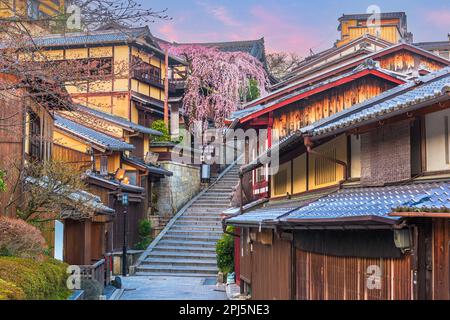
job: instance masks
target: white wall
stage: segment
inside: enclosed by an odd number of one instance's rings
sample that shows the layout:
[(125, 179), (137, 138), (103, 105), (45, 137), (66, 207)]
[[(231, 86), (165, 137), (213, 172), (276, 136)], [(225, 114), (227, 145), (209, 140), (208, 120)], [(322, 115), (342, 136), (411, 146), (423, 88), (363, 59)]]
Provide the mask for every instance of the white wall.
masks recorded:
[[(425, 119), (426, 135), (426, 171), (435, 171), (450, 170), (449, 155), (450, 146), (449, 143), (450, 139), (449, 135), (450, 125), (450, 109), (444, 110), (426, 115)], [(447, 138), (445, 133), (447, 126)]]

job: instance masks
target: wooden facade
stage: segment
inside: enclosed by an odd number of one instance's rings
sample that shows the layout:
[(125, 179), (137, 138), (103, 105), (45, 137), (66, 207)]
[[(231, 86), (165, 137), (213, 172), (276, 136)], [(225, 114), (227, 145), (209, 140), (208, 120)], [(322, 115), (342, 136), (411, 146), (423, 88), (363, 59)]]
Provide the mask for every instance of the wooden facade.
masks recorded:
[(251, 292), (252, 299), (259, 300), (286, 300), (291, 299), (292, 291), (292, 267), (291, 263), (292, 243), (282, 239), (271, 230), (265, 230), (261, 233), (256, 229), (251, 229), (243, 228), (241, 233), (240, 240), (242, 251), (240, 262), (240, 278), (243, 282), (240, 286)]

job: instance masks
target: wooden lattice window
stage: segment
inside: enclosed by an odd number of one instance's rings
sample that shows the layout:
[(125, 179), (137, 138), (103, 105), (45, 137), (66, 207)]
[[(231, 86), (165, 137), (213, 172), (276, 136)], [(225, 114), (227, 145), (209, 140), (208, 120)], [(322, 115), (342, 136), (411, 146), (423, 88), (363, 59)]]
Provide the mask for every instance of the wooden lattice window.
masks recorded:
[(29, 149), (29, 153), (30, 159), (35, 160), (41, 160), (42, 154), (41, 149), (42, 143), (41, 138), (41, 122), (40, 118), (37, 114), (33, 112), (29, 112), (29, 143), (30, 141)]
[(316, 185), (320, 185), (336, 181), (336, 163), (331, 160), (332, 159), (336, 159), (336, 148), (335, 148), (322, 152), (322, 154), (331, 159), (328, 159), (324, 157), (318, 156), (315, 157), (315, 173), (314, 171), (315, 183)]

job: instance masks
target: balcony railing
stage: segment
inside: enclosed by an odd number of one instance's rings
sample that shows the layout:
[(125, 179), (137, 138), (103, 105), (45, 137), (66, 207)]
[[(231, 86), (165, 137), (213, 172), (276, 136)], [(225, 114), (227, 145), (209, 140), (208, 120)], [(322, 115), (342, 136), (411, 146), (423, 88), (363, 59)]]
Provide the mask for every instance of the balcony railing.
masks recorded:
[[(133, 78), (144, 83), (160, 88), (160, 89), (164, 89), (164, 81), (166, 81), (162, 78), (155, 77), (150, 75), (145, 71), (138, 70), (134, 70), (133, 74)], [(176, 84), (171, 80), (169, 80), (169, 88), (168, 88), (171, 93), (175, 92), (177, 88)]]

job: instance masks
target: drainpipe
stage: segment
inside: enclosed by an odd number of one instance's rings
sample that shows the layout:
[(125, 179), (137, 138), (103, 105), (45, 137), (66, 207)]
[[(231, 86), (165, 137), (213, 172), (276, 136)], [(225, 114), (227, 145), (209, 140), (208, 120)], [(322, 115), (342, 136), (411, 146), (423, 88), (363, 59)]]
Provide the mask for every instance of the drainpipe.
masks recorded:
[(313, 143), (310, 136), (304, 136), (304, 145), (305, 145), (307, 149), (307, 153), (316, 155), (323, 158), (336, 163), (342, 166), (344, 171), (344, 178), (342, 182), (347, 180), (348, 178), (348, 166), (346, 162), (330, 157), (312, 149), (313, 145)]
[(243, 175), (240, 171), (239, 175), (240, 196), (240, 214), (243, 214)]

